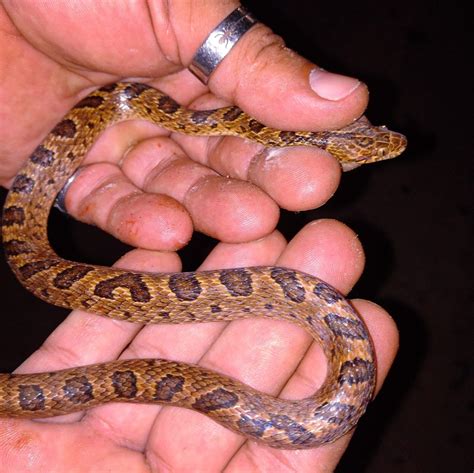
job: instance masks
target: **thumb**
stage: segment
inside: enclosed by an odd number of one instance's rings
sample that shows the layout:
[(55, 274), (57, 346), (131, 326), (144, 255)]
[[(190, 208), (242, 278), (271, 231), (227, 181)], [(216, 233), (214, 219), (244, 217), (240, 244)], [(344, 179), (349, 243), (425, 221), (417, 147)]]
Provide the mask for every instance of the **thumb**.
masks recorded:
[[(275, 34), (262, 23), (258, 23), (246, 32), (217, 67), (210, 77), (208, 85), (213, 93), (237, 105), (258, 120), (272, 127), (290, 130), (318, 130), (339, 128), (347, 125), (363, 113), (367, 104), (368, 94), (366, 86), (357, 79), (326, 71), (305, 59), (285, 46), (282, 38)], [(177, 31), (177, 38), (186, 37), (181, 57), (184, 64), (189, 65), (196, 51), (212, 30), (233, 10), (239, 6), (238, 2), (207, 1), (193, 3), (193, 17), (198, 18), (193, 36), (189, 34), (189, 22), (185, 31)]]

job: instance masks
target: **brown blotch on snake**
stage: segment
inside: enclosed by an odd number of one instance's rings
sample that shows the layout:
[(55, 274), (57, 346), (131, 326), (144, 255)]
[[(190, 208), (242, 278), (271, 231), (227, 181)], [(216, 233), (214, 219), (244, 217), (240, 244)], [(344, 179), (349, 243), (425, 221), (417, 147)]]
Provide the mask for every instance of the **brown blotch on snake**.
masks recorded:
[(76, 134), (76, 125), (74, 121), (70, 119), (65, 119), (56, 125), (51, 132), (53, 134), (59, 137), (69, 138), (73, 138)]
[(330, 424), (339, 425), (351, 418), (356, 413), (353, 405), (342, 403), (335, 403), (331, 404), (327, 403), (318, 408), (314, 415), (324, 419)]
[(320, 282), (315, 285), (314, 289), (314, 293), (319, 297), (329, 304), (333, 304), (343, 299), (343, 296), (336, 290), (325, 282)]
[(271, 272), (271, 276), (280, 287), (286, 297), (295, 302), (299, 303), (305, 301), (305, 290), (301, 283), (297, 279), (295, 271), (290, 270), (282, 268), (276, 268)]
[(203, 395), (196, 400), (193, 405), (193, 408), (201, 412), (207, 413), (211, 411), (222, 409), (228, 409), (236, 405), (239, 399), (236, 394), (223, 388), (218, 388)]
[(279, 430), (283, 430), (287, 435), (292, 444), (296, 445), (308, 443), (312, 441), (314, 437), (313, 433), (307, 431), (306, 429), (293, 419), (288, 416), (284, 415), (272, 416), (271, 422), (272, 426)]
[(55, 254), (47, 239), (48, 215), (56, 195), (75, 171), (100, 134), (109, 126), (125, 120), (147, 120), (174, 132), (198, 136), (239, 136), (268, 147), (301, 146), (321, 147), (334, 156), (345, 169), (398, 156), (407, 145), (403, 135), (370, 124), (365, 117), (340, 130), (317, 132), (276, 130), (266, 126), (235, 107), (206, 111), (188, 110), (157, 90), (139, 82), (105, 85), (80, 101), (40, 144), (16, 179), (6, 200), (2, 223), (3, 238), (9, 264), (22, 284), (35, 295), (61, 307), (85, 309), (100, 315), (137, 323), (189, 323), (259, 317), (282, 319), (300, 325), (320, 344), (327, 358), (327, 376), (321, 388), (313, 395), (301, 401), (288, 401), (264, 394), (234, 379), (220, 375), (202, 367), (163, 360), (121, 360), (47, 373), (25, 374), (0, 374), (0, 416), (33, 418), (57, 415), (90, 408), (109, 401), (156, 402), (198, 410), (235, 432), (278, 448), (311, 448), (335, 440), (351, 430), (365, 411), (375, 387), (375, 359), (372, 344), (366, 328), (348, 301), (332, 287), (315, 277), (286, 268), (264, 267), (218, 270), (195, 273), (149, 274), (66, 261)]
[(4, 243), (4, 251), (7, 256), (17, 256), (22, 254), (33, 253), (33, 247), (27, 242), (22, 241), (18, 240), (11, 240)]
[(71, 287), (75, 282), (79, 281), (85, 277), (88, 273), (94, 270), (94, 267), (82, 265), (79, 264), (66, 269), (59, 273), (57, 275), (53, 281), (54, 286), (60, 289), (67, 289)]
[(213, 111), (211, 110), (200, 110), (192, 113), (191, 118), (192, 122), (197, 125), (205, 123), (209, 126), (213, 127), (218, 126), (216, 122), (212, 120)]
[(139, 83), (131, 83), (125, 88), (124, 92), (130, 100), (131, 99), (136, 98), (140, 96), (144, 91), (148, 90), (149, 87), (147, 85)]
[(248, 121), (248, 126), (251, 131), (258, 134), (261, 130), (265, 128), (265, 126), (256, 120), (252, 119)]
[(243, 268), (238, 268), (234, 269), (221, 270), (219, 280), (226, 288), (231, 295), (235, 297), (242, 296), (246, 297), (253, 293), (251, 274)]
[(104, 98), (100, 96), (96, 95), (91, 95), (87, 97), (86, 97), (82, 100), (76, 104), (75, 109), (86, 108), (90, 108), (95, 109), (99, 107), (103, 104), (104, 100)]
[(242, 414), (238, 422), (239, 430), (244, 434), (257, 439), (262, 437), (266, 429), (269, 425), (269, 422), (264, 420), (250, 418), (244, 414)]
[(53, 161), (54, 157), (54, 152), (42, 145), (39, 145), (36, 149), (30, 158), (32, 162), (39, 165), (43, 167), (47, 167), (51, 165)]
[(176, 112), (180, 109), (180, 105), (175, 101), (171, 98), (165, 95), (161, 95), (158, 99), (158, 107), (166, 113), (172, 114)]
[(185, 381), (183, 377), (175, 376), (168, 374), (163, 378), (156, 384), (155, 399), (158, 401), (171, 401), (175, 395), (183, 390), (183, 386)]
[(374, 374), (375, 370), (374, 364), (371, 362), (357, 357), (352, 360), (349, 360), (343, 363), (338, 381), (341, 385), (345, 383), (349, 384), (351, 386), (356, 384), (363, 383), (367, 382)]
[(114, 291), (118, 288), (123, 288), (128, 289), (132, 300), (136, 302), (148, 302), (151, 298), (149, 290), (147, 286), (140, 275), (135, 273), (125, 272), (113, 278), (101, 280), (95, 287), (94, 294), (102, 298), (110, 299), (114, 299)]
[(109, 84), (105, 85), (98, 89), (99, 92), (110, 93), (114, 91), (119, 85), (118, 83), (111, 83), (113, 84)]
[(18, 390), (18, 401), (21, 407), (26, 411), (40, 411), (44, 409), (45, 403), (45, 396), (43, 390), (37, 385), (32, 384), (28, 385), (19, 385)]
[(357, 339), (361, 340), (365, 338), (365, 328), (362, 322), (358, 320), (352, 320), (346, 317), (340, 316), (335, 313), (329, 313), (324, 319), (328, 326), (335, 335), (345, 338), (353, 339)]
[(192, 301), (196, 300), (200, 296), (202, 289), (200, 284), (198, 280), (194, 274), (190, 273), (177, 273), (170, 276), (168, 285), (171, 290), (176, 296), (180, 301)]
[(29, 279), (38, 273), (43, 272), (56, 266), (60, 263), (54, 259), (45, 259), (39, 261), (31, 262), (19, 267), (19, 271), (22, 277), (25, 281)]
[(115, 392), (117, 396), (121, 398), (132, 399), (136, 397), (138, 391), (137, 386), (137, 377), (133, 371), (128, 370), (126, 371), (115, 371), (112, 375), (112, 384)]
[(29, 194), (32, 190), (34, 185), (34, 180), (29, 177), (22, 174), (18, 174), (15, 179), (12, 185), (11, 190), (12, 192)]
[(242, 110), (236, 107), (229, 107), (227, 111), (223, 114), (223, 119), (229, 122), (232, 122), (236, 120), (243, 114)]
[(94, 398), (93, 387), (91, 383), (87, 377), (83, 375), (66, 379), (66, 383), (63, 387), (65, 398), (74, 404), (84, 404), (90, 401)]

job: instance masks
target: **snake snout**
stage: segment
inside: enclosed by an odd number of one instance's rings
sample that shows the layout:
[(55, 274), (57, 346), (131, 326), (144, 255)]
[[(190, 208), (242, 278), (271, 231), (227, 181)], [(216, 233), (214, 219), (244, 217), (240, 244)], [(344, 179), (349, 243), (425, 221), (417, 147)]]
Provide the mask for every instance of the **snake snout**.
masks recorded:
[(389, 147), (387, 151), (387, 155), (385, 159), (389, 159), (394, 158), (398, 156), (406, 149), (407, 143), (407, 139), (403, 134), (395, 132), (390, 132), (389, 143)]

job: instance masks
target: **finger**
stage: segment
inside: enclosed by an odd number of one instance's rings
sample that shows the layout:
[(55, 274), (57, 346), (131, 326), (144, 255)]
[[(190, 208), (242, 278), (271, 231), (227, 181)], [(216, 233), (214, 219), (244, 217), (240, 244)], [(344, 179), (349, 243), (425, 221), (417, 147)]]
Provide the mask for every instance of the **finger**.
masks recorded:
[(110, 233), (120, 240), (131, 245), (143, 248), (172, 251), (184, 246), (192, 236), (192, 222), (186, 210), (175, 200), (165, 195), (157, 195), (145, 193), (133, 185), (116, 165), (104, 163), (82, 167), (67, 191), (65, 201), (68, 213), (83, 222), (94, 225)]
[[(297, 452), (285, 450), (281, 451), (258, 445), (253, 442), (247, 442), (229, 464), (225, 471), (230, 472), (246, 471), (256, 467), (268, 471), (277, 471), (283, 464), (292, 471), (321, 473), (334, 470), (352, 436), (352, 431), (332, 444), (309, 450)], [(384, 380), (395, 357), (398, 346), (398, 331), (392, 318), (380, 307), (368, 301), (357, 300), (353, 302), (355, 307), (363, 317), (372, 338), (377, 356), (377, 384), (376, 389), (378, 393)], [(325, 368), (325, 359), (320, 348), (313, 344), (280, 395), (288, 399), (301, 399), (315, 392), (323, 380)], [(316, 372), (314, 367), (319, 367)]]
[[(284, 46), (283, 40), (262, 24), (257, 24), (247, 32), (233, 48), (211, 76), (209, 83), (210, 89), (217, 95), (237, 105), (265, 124), (283, 129), (305, 129), (312, 130), (337, 128), (347, 124), (362, 114), (367, 102), (367, 91), (364, 85), (356, 79), (327, 72), (317, 67)], [(214, 2), (178, 3), (170, 16), (177, 42), (182, 63), (188, 66), (200, 45), (214, 28), (237, 6), (238, 2)], [(151, 5), (151, 13), (154, 18), (159, 17), (161, 11)], [(160, 39), (160, 31), (156, 32)]]
[[(70, 367), (76, 367), (116, 359), (142, 327), (138, 324), (133, 324), (102, 317), (82, 311), (74, 310), (56, 329), (36, 352), (31, 355), (16, 371), (20, 373), (28, 373), (52, 371)], [(115, 266), (124, 268), (154, 272), (167, 271), (179, 271), (181, 266), (179, 258), (175, 253), (159, 252), (152, 252), (144, 250), (134, 250), (122, 257)], [(47, 422), (71, 422), (80, 418), (82, 414), (78, 413), (60, 418), (56, 417)]]
[[(199, 362), (204, 366), (241, 380), (257, 389), (276, 395), (294, 371), (311, 342), (309, 335), (297, 327), (284, 322), (252, 319), (229, 323)], [(160, 415), (154, 433), (173, 439), (173, 443), (161, 443), (158, 447), (158, 455), (161, 462), (182, 470), (193, 468), (197, 470), (208, 468), (220, 472), (245, 439), (197, 413), (178, 409), (164, 409)], [(312, 272), (332, 283), (338, 283), (341, 290), (349, 288), (355, 282), (361, 271), (364, 259), (360, 245), (355, 245), (356, 237), (345, 225), (333, 221), (322, 221), (304, 228), (293, 242), (272, 262)], [(349, 257), (351, 264), (344, 262)], [(246, 264), (252, 264), (247, 259)]]
[(257, 187), (244, 181), (219, 176), (208, 167), (188, 158), (178, 145), (164, 138), (157, 138), (142, 142), (127, 154), (122, 164), (123, 171), (133, 180), (134, 184), (142, 188), (145, 192), (153, 194), (165, 194), (183, 205), (191, 216), (195, 229), (222, 241), (247, 241), (257, 239), (272, 232), (278, 222), (279, 210), (275, 202)]
[(338, 221), (330, 219), (320, 219), (307, 224), (289, 243), (287, 249), (278, 260), (278, 264), (296, 269), (316, 275), (345, 294), (349, 292), (360, 277), (364, 268), (365, 256), (361, 243), (357, 236), (349, 227)]

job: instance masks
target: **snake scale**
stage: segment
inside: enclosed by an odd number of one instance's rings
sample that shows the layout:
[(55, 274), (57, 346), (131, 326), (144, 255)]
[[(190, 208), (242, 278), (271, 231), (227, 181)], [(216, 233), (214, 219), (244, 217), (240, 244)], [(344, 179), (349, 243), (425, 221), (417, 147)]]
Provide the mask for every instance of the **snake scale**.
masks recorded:
[(102, 87), (80, 101), (45, 138), (16, 177), (6, 200), (2, 220), (3, 242), (9, 264), (21, 283), (39, 298), (61, 307), (85, 310), (108, 317), (142, 324), (199, 322), (257, 317), (277, 318), (301, 325), (321, 345), (328, 362), (327, 376), (319, 390), (312, 397), (296, 401), (279, 399), (257, 391), (239, 382), (197, 366), (156, 359), (123, 360), (47, 373), (27, 374), (0, 374), (0, 416), (31, 418), (52, 416), (90, 408), (109, 401), (157, 403), (187, 407), (203, 413), (232, 430), (273, 447), (289, 449), (311, 448), (335, 440), (354, 427), (373, 395), (376, 371), (373, 348), (367, 329), (348, 301), (336, 290), (316, 277), (281, 267), (261, 267), (164, 274), (141, 273), (67, 261), (53, 251), (47, 239), (47, 222), (50, 209), (57, 195), (102, 131), (107, 127), (124, 120), (141, 119), (153, 122), (173, 132), (195, 135), (236, 135), (271, 147), (292, 146), (317, 146), (330, 152), (345, 166), (395, 157), (406, 147), (405, 137), (381, 127), (374, 127), (363, 117), (348, 127), (336, 131), (308, 132), (280, 131), (266, 127), (235, 107), (204, 111), (188, 110), (155, 89), (140, 83), (117, 83)]

